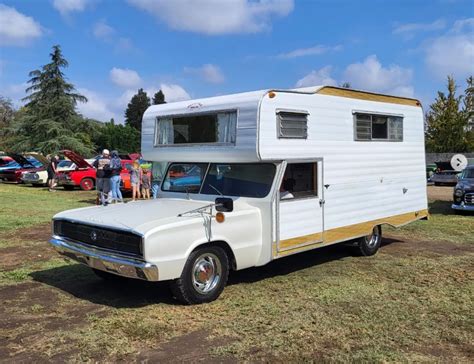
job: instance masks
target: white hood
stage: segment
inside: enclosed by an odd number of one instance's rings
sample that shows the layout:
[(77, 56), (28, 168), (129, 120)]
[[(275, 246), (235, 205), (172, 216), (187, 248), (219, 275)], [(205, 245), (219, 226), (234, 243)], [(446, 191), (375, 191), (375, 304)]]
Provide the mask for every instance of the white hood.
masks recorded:
[(145, 234), (147, 229), (145, 225), (156, 227), (175, 222), (179, 219), (187, 219), (183, 217), (178, 217), (178, 214), (182, 213), (211, 204), (213, 202), (180, 199), (163, 198), (159, 199), (143, 201), (131, 202), (124, 204), (117, 204), (105, 206), (99, 206), (89, 207), (65, 211), (57, 214), (53, 218), (62, 218), (83, 223), (120, 229), (125, 230), (132, 230)]

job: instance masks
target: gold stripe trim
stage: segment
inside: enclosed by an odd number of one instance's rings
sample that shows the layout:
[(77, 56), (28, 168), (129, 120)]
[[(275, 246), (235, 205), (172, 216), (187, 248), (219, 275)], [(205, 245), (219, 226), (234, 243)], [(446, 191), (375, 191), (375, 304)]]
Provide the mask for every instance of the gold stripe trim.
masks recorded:
[(368, 92), (334, 87), (332, 86), (325, 86), (316, 92), (317, 94), (335, 96), (372, 101), (389, 103), (421, 107), (421, 104), (419, 100), (408, 98), (393, 96), (386, 95)]
[[(379, 225), (386, 224), (398, 227), (429, 216), (428, 209), (383, 218), (346, 226), (328, 230), (323, 233), (317, 233), (299, 237), (284, 240), (280, 241), (277, 251), (273, 253), (275, 258), (311, 249), (316, 247), (320, 247), (333, 244), (339, 242), (345, 241), (370, 234), (375, 225)], [(319, 241), (314, 241), (319, 238)]]

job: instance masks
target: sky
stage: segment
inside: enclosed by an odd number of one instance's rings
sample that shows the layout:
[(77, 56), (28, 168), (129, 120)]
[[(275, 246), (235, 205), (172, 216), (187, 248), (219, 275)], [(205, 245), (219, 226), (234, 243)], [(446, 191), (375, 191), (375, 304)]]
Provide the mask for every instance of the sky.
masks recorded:
[(300, 87), (316, 85), (339, 85), (348, 81), (353, 88), (420, 99), (426, 111), (438, 91), (446, 89), (446, 77), (452, 74), (462, 91), (465, 87), (465, 79), (474, 73), (474, 0), (230, 0), (0, 0), (0, 95), (11, 99), (16, 107), (21, 107), (30, 72), (49, 62), (49, 54), (53, 45), (59, 44), (70, 66), (64, 71), (68, 79), (90, 102), (78, 105), (78, 109), (84, 116), (104, 121), (123, 122), (126, 105), (139, 88), (145, 89), (150, 97), (161, 88), (168, 102), (263, 89)]

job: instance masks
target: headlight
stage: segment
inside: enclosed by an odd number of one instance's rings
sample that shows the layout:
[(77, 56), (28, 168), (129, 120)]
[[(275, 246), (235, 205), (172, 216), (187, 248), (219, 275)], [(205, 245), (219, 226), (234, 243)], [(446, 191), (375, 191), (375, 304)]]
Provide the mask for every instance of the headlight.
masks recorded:
[(454, 195), (460, 197), (463, 195), (463, 190), (459, 189), (457, 189), (454, 191)]

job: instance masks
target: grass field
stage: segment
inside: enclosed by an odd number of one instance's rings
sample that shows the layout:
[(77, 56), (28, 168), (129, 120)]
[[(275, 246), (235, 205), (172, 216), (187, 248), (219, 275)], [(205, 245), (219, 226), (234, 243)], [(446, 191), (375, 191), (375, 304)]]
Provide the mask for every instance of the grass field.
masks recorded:
[(129, 280), (117, 285), (101, 282), (87, 267), (63, 261), (46, 244), (50, 232), (49, 221), (55, 212), (70, 208), (90, 205), (94, 193), (61, 191), (50, 193), (42, 189), (0, 184), (0, 342), (0, 361), (8, 362), (61, 361), (192, 362), (200, 360), (210, 362), (318, 362), (322, 361), (341, 362), (353, 361), (372, 362), (474, 362), (474, 216), (454, 216), (449, 207), (451, 188), (430, 188), (431, 220), (417, 222), (400, 229), (384, 229), (384, 245), (376, 256), (368, 258), (357, 257), (348, 246), (338, 245), (278, 260), (265, 266), (231, 273), (228, 287), (217, 302), (198, 306), (181, 306), (174, 302), (165, 283), (153, 284)]

